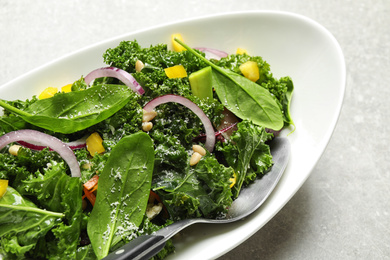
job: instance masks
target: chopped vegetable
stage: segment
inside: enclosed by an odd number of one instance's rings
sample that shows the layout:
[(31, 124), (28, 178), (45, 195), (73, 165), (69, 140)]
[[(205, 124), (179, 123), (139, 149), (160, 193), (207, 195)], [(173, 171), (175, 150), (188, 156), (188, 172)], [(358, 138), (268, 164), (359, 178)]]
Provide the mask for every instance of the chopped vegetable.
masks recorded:
[(2, 198), (6, 191), (8, 186), (8, 180), (0, 179), (0, 199)]
[(53, 97), (58, 91), (58, 89), (54, 87), (48, 87), (44, 90), (43, 90), (39, 96), (39, 99), (44, 99)]
[(173, 48), (176, 52), (181, 52), (187, 49), (184, 48), (184, 47), (176, 42), (175, 39), (176, 38), (181, 39), (179, 40), (183, 41), (182, 35), (177, 33), (178, 34), (172, 34), (171, 37), (171, 41)]
[(183, 65), (177, 65), (167, 68), (164, 69), (165, 73), (168, 78), (182, 78), (187, 77), (187, 73)]
[(233, 178), (232, 176), (229, 180), (231, 181), (230, 188), (231, 188), (235, 185), (237, 180), (237, 176), (235, 172), (234, 171)]
[(244, 54), (248, 54), (246, 49), (241, 48), (237, 48), (236, 53), (236, 54), (240, 54), (240, 55)]
[(256, 62), (252, 61), (248, 61), (239, 66), (241, 72), (242, 72), (245, 77), (254, 82), (255, 82), (260, 78), (259, 73), (259, 69)]
[(212, 68), (209, 66), (202, 69), (191, 74), (190, 74), (189, 78), (191, 89), (193, 94), (201, 99), (205, 100), (210, 99), (211, 101), (213, 97), (212, 82)]
[(88, 151), (90, 152), (91, 156), (95, 156), (95, 154), (99, 154), (105, 152), (105, 148), (103, 146), (103, 140), (97, 132), (93, 132), (86, 140), (86, 146)]
[(94, 175), (92, 178), (85, 183), (84, 184), (83, 186), (88, 190), (90, 191), (91, 190), (98, 184), (99, 177), (98, 175)]
[(84, 187), (83, 192), (84, 190), (84, 195), (82, 199), (84, 199), (86, 197), (90, 202), (92, 206), (94, 206), (96, 201), (96, 197), (94, 193), (91, 191), (90, 191)]
[(61, 92), (63, 92), (67, 93), (72, 91), (72, 84), (68, 84), (66, 85), (61, 88)]

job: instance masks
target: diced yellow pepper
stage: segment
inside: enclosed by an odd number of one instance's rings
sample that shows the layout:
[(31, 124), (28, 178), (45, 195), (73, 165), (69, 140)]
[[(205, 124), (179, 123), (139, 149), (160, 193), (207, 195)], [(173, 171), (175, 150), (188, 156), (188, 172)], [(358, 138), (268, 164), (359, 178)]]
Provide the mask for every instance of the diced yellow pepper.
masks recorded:
[(95, 156), (96, 153), (100, 154), (101, 153), (105, 152), (105, 149), (102, 144), (103, 142), (103, 140), (97, 132), (95, 132), (89, 136), (86, 140), (86, 142), (87, 150), (90, 152), (91, 156)]
[(58, 89), (54, 87), (48, 87), (44, 90), (43, 90), (39, 96), (39, 99), (44, 99), (52, 97), (58, 92)]
[(237, 54), (248, 54), (247, 50), (242, 48), (237, 48), (236, 53)]
[(61, 92), (65, 92), (66, 93), (71, 92), (72, 86), (72, 84), (68, 84), (66, 85), (61, 88)]
[(2, 198), (6, 191), (8, 186), (8, 180), (0, 179), (0, 198)]
[(175, 41), (175, 37), (176, 38), (181, 41), (184, 42), (182, 37), (180, 33), (179, 35), (178, 33), (176, 34), (172, 34), (171, 36), (171, 40), (174, 51), (179, 52), (186, 50), (184, 47), (177, 42)]
[(167, 68), (164, 69), (165, 73), (166, 74), (168, 78), (180, 78), (187, 77), (187, 73), (183, 65), (175, 65), (175, 66)]
[(233, 178), (232, 176), (229, 180), (233, 183), (230, 184), (230, 188), (231, 188), (236, 184), (237, 176), (235, 172), (234, 171)]
[(248, 61), (244, 63), (239, 67), (239, 68), (243, 75), (250, 80), (254, 82), (256, 82), (259, 78), (259, 69), (257, 63), (253, 61)]

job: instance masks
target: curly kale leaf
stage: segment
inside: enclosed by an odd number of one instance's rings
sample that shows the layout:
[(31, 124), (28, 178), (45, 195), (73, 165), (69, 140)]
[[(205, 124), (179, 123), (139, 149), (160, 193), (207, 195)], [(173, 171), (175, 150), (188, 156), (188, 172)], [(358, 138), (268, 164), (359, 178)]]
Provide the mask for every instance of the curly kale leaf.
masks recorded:
[(259, 84), (268, 80), (266, 79), (271, 75), (270, 70), (270, 65), (259, 56), (250, 56), (246, 54), (233, 54), (228, 56), (217, 61), (218, 60), (212, 60), (215, 64), (221, 67), (223, 67), (232, 71), (238, 74), (243, 75), (240, 70), (239, 67), (244, 63), (248, 61), (253, 61), (257, 63), (258, 64), (260, 79), (256, 82)]
[(117, 47), (109, 49), (104, 53), (103, 58), (105, 63), (110, 65), (127, 71), (130, 73), (135, 73), (135, 64), (138, 59), (146, 65), (146, 69), (154, 69), (159, 68), (161, 69), (173, 66), (181, 63), (189, 74), (199, 69), (199, 67), (206, 66), (198, 59), (194, 59), (188, 52), (175, 52), (168, 49), (166, 44), (159, 44), (145, 48), (141, 47), (139, 43), (135, 40), (133, 41), (122, 41)]
[(221, 216), (232, 202), (232, 194), (230, 188), (230, 179), (233, 175), (233, 168), (222, 166), (212, 155), (206, 154), (195, 167), (189, 168), (187, 159), (185, 168), (181, 169), (173, 168), (164, 170), (159, 173), (158, 177), (154, 179), (154, 187), (164, 202), (172, 218), (176, 220), (181, 219), (196, 217), (216, 218)]
[(195, 175), (201, 182), (203, 188), (214, 203), (212, 204), (201, 205), (201, 208), (204, 215), (208, 217), (218, 217), (220, 213), (224, 213), (231, 204), (232, 202), (232, 194), (230, 186), (230, 179), (234, 174), (233, 168), (229, 167), (226, 167), (219, 163), (217, 159), (209, 154), (206, 154), (199, 162), (194, 169)]
[(258, 176), (260, 176), (265, 173), (268, 168), (273, 164), (269, 146), (265, 142), (271, 139), (273, 135), (266, 132), (263, 127), (254, 125), (247, 121), (242, 121), (237, 125), (238, 129), (231, 137), (231, 141), (227, 143), (217, 144), (217, 149), (223, 153), (227, 162), (234, 170), (237, 176), (236, 184), (233, 186), (232, 191), (235, 198), (238, 196), (243, 185), (251, 182)]

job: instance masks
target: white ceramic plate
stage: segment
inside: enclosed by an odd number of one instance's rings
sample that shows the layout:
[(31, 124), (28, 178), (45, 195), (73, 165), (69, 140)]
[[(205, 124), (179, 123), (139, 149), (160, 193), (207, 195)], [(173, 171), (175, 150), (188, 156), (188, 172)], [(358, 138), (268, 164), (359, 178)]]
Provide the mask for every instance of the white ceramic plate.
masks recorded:
[[(288, 137), (291, 143), (292, 153), (288, 167), (279, 184), (263, 206), (247, 219), (233, 224), (219, 225), (196, 225), (182, 232), (180, 236), (173, 239), (178, 251), (168, 259), (213, 259), (222, 255), (246, 240), (270, 220), (289, 200), (306, 180), (328, 144), (340, 113), (344, 94), (346, 73), (344, 59), (340, 46), (332, 35), (323, 27), (314, 21), (302, 16), (284, 12), (260, 11), (223, 14), (169, 24), (127, 34), (86, 48), (36, 69), (0, 87), (0, 97), (8, 100), (29, 98), (49, 86), (61, 87), (78, 79), (92, 70), (105, 65), (101, 57), (105, 50), (117, 46), (120, 41), (137, 39), (140, 44), (146, 47), (152, 44), (163, 43), (170, 43), (170, 34), (181, 33), (188, 44), (194, 47), (210, 47), (234, 53), (238, 47), (246, 48), (250, 55), (261, 55), (271, 66), (271, 70), (276, 77), (291, 76), (295, 85), (292, 107), (292, 116), (296, 125), (296, 131)], [(281, 133), (287, 135), (289, 130)]]

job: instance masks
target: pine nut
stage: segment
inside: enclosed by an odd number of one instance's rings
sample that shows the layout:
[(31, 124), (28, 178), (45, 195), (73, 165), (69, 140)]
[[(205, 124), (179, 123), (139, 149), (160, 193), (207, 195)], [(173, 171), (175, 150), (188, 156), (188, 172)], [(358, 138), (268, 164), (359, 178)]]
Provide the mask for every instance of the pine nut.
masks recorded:
[(197, 152), (203, 156), (207, 155), (206, 154), (206, 151), (202, 146), (198, 145), (193, 145), (192, 148), (194, 152)]
[(142, 125), (142, 130), (146, 132), (148, 132), (152, 129), (153, 125), (153, 123), (149, 122), (143, 122)]
[(92, 164), (88, 162), (82, 165), (82, 167), (83, 169), (90, 170), (92, 165)]
[(143, 115), (142, 122), (148, 122), (152, 120), (156, 117), (157, 113), (157, 112), (153, 110), (151, 111), (149, 111), (143, 110)]
[(200, 153), (196, 152), (194, 152), (191, 157), (190, 160), (190, 166), (194, 166), (195, 165), (199, 162), (202, 157), (202, 155)]
[(144, 65), (142, 61), (138, 60), (137, 60), (135, 64), (135, 69), (138, 73), (139, 72), (143, 69)]
[(19, 155), (18, 154), (18, 151), (21, 146), (19, 145), (12, 145), (9, 149), (9, 153), (15, 156)]
[(146, 214), (149, 220), (151, 220), (159, 214), (163, 208), (163, 207), (162, 203), (158, 203), (157, 205), (152, 204), (148, 204), (146, 210)]

